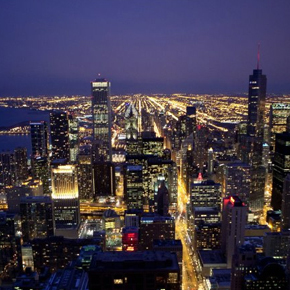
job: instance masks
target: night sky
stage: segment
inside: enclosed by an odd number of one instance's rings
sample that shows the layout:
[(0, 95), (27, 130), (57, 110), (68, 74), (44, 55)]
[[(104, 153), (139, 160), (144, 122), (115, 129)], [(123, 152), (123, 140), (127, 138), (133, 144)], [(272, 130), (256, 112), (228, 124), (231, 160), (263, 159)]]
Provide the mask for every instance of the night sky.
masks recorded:
[(0, 96), (77, 94), (90, 95), (90, 81), (96, 78), (98, 73), (112, 81), (112, 94), (137, 93), (247, 93), (248, 76), (256, 66), (257, 42), (261, 43), (261, 67), (268, 78), (268, 93), (290, 93), (290, 0), (244, 0), (240, 1), (224, 0), (66, 0), (33, 1), (27, 0), (1, 0), (0, 8)]

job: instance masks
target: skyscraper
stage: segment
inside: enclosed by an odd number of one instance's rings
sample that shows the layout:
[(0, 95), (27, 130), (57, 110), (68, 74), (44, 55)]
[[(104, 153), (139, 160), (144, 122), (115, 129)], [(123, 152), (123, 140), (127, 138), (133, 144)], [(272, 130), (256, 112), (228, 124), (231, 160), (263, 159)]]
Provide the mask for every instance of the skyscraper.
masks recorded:
[(138, 141), (139, 143), (138, 136), (138, 113), (136, 109), (132, 103), (128, 106), (128, 107), (125, 112), (125, 119), (126, 139), (126, 149), (127, 153), (131, 155), (140, 153), (138, 151)]
[(265, 114), (265, 108), (266, 90), (267, 80), (266, 75), (263, 75), (261, 69), (259, 69), (259, 61), (256, 69), (253, 70), (253, 75), (250, 75), (249, 80), (248, 106), (248, 123), (247, 132), (248, 136), (255, 137), (263, 137), (264, 120)]
[(31, 135), (32, 153), (32, 158), (41, 157), (47, 157), (48, 155), (48, 130), (47, 123), (44, 121), (40, 121), (38, 122), (30, 122)]
[(273, 160), (273, 174), (272, 195), (271, 204), (274, 210), (280, 210), (282, 205), (282, 199), (284, 179), (290, 172), (290, 133), (285, 132), (283, 133), (276, 134), (275, 148), (275, 152)]
[(26, 197), (21, 198), (20, 207), (21, 224), (22, 230), (23, 240), (27, 241), (31, 240), (35, 238), (45, 238), (53, 235), (53, 217), (52, 202), (50, 197), (46, 196), (32, 196)]
[(55, 111), (50, 113), (50, 131), (51, 135), (52, 153), (51, 159), (53, 160), (58, 159), (69, 159), (70, 154), (69, 153), (69, 132), (68, 117), (66, 112), (61, 112)]
[(80, 218), (78, 192), (77, 174), (76, 169), (74, 165), (60, 165), (55, 168), (52, 168), (52, 197), (54, 205), (54, 217), (56, 234), (62, 233), (62, 230), (77, 230), (80, 220)]
[(222, 221), (222, 249), (226, 255), (227, 259), (227, 263), (228, 267), (231, 267), (233, 254), (235, 253), (236, 248), (241, 246), (244, 242), (246, 219), (247, 221), (247, 208), (243, 202), (236, 196), (231, 196), (227, 198), (224, 198), (223, 202)]
[(130, 209), (143, 209), (143, 187), (142, 170), (142, 166), (140, 165), (129, 165), (125, 167), (124, 182), (124, 195), (126, 200), (127, 208)]
[(95, 161), (111, 161), (111, 113), (110, 96), (109, 98), (110, 90), (110, 82), (105, 79), (97, 79), (91, 83), (92, 101), (93, 130), (93, 135), (95, 151)]
[(283, 190), (282, 199), (282, 215), (281, 228), (285, 230), (289, 230), (290, 228), (290, 174), (287, 174), (286, 178), (284, 180)]
[(10, 186), (14, 186), (15, 184), (15, 167), (14, 154), (8, 151), (9, 152), (1, 152), (0, 155), (0, 187)]
[(20, 184), (28, 178), (28, 174), (27, 157), (27, 148), (23, 147), (19, 147), (14, 150), (15, 166), (16, 180), (18, 184)]
[(68, 116), (69, 138), (69, 150), (70, 154), (69, 158), (71, 162), (75, 162), (77, 160), (78, 148), (78, 120), (73, 114), (69, 114)]
[(267, 80), (266, 75), (263, 75), (261, 69), (259, 69), (259, 53), (258, 56), (258, 60), (257, 69), (253, 69), (253, 75), (250, 75), (249, 80), (248, 107), (247, 134), (243, 139), (242, 146), (244, 151), (246, 151), (244, 162), (252, 165), (252, 171), (251, 186), (249, 200), (249, 208), (259, 216), (259, 213), (263, 210), (264, 200), (264, 195), (266, 172), (265, 168), (263, 166), (263, 151), (264, 129), (265, 108), (266, 90)]

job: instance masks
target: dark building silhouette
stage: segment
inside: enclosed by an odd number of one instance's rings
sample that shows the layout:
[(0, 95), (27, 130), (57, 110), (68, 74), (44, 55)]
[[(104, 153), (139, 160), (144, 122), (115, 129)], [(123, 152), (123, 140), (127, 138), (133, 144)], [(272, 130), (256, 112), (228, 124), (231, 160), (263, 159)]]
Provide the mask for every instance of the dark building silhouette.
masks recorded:
[(52, 201), (50, 197), (46, 196), (36, 196), (32, 197), (25, 197), (21, 198), (20, 205), (20, 212), (22, 233), (23, 241), (26, 242), (35, 238), (45, 238), (51, 236), (53, 236), (54, 232), (53, 219), (53, 212)]
[(41, 157), (47, 157), (48, 155), (48, 127), (46, 122), (44, 121), (40, 121), (38, 122), (30, 122), (31, 137), (32, 151), (32, 158)]
[(99, 196), (114, 196), (115, 194), (115, 168), (113, 163), (111, 162), (95, 162), (93, 165), (93, 188), (94, 198), (98, 197)]
[(273, 161), (273, 179), (272, 190), (271, 205), (274, 210), (279, 210), (282, 206), (282, 199), (284, 179), (290, 171), (290, 160), (289, 162), (290, 154), (290, 133), (285, 132), (283, 133), (276, 134), (275, 151)]
[(94, 256), (88, 273), (89, 277), (89, 289), (131, 289), (150, 290), (164, 289), (179, 290), (181, 286), (180, 273), (176, 253), (172, 252), (173, 253), (158, 251), (144, 251), (142, 252), (110, 252), (98, 253)]
[(164, 216), (168, 215), (169, 207), (169, 193), (164, 180), (162, 180), (160, 185), (159, 186), (156, 199), (157, 207), (157, 213), (162, 216)]
[(51, 158), (52, 160), (59, 159), (65, 159), (69, 160), (70, 155), (69, 148), (69, 130), (68, 117), (66, 112), (60, 112), (56, 111), (50, 113), (50, 133), (52, 149), (52, 154)]
[(27, 157), (27, 148), (23, 147), (19, 147), (14, 150), (15, 168), (16, 181), (19, 185), (28, 178), (28, 174)]
[(9, 152), (1, 152), (0, 155), (0, 187), (13, 186), (14, 186), (16, 181), (15, 170), (15, 165), (14, 154), (8, 151)]

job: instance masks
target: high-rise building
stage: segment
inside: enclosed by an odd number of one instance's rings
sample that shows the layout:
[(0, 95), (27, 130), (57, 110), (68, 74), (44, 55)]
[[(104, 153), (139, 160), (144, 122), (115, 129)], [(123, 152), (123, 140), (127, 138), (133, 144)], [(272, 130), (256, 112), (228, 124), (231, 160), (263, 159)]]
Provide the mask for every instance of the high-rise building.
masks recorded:
[(153, 241), (157, 239), (171, 239), (171, 240), (175, 239), (175, 222), (173, 217), (167, 216), (169, 217), (155, 215), (151, 214), (145, 214), (140, 218), (139, 235), (139, 245), (141, 250), (151, 250), (153, 247)]
[(223, 203), (222, 218), (222, 249), (226, 255), (228, 268), (232, 266), (232, 257), (235, 252), (236, 248), (241, 246), (244, 242), (245, 232), (245, 228), (247, 217), (247, 208), (245, 204), (241, 200), (241, 199), (236, 196), (232, 196), (223, 199)]
[(43, 193), (45, 194), (49, 194), (50, 192), (50, 187), (49, 189), (50, 183), (50, 179), (49, 164), (48, 157), (37, 157), (32, 160), (32, 175), (34, 179), (38, 179), (41, 180), (43, 187)]
[(132, 103), (130, 103), (125, 112), (125, 119), (126, 139), (126, 148), (127, 154), (132, 155), (140, 153), (142, 153), (138, 151), (140, 150), (138, 144), (140, 141), (138, 137), (138, 113), (136, 109)]
[(199, 125), (197, 126), (195, 142), (194, 147), (194, 161), (196, 165), (197, 166), (198, 166), (201, 172), (205, 163), (207, 160), (207, 135), (208, 131), (207, 127)]
[(192, 183), (191, 186), (190, 202), (192, 207), (215, 207), (219, 209), (220, 211), (221, 205), (221, 185), (211, 180), (207, 180), (199, 183)]
[(0, 155), (0, 187), (13, 186), (14, 186), (16, 181), (15, 172), (15, 165), (14, 154), (8, 151), (9, 152), (1, 152)]
[(77, 160), (78, 148), (78, 120), (73, 114), (69, 114), (68, 116), (69, 138), (69, 150), (70, 156), (69, 154), (69, 159), (71, 162), (75, 162)]
[(142, 167), (141, 165), (128, 165), (125, 167), (124, 182), (124, 195), (128, 210), (129, 209), (143, 209), (143, 192), (144, 192), (143, 188)]
[(95, 151), (95, 161), (111, 161), (111, 154), (112, 156), (111, 147), (111, 116), (110, 93), (110, 82), (105, 79), (96, 79), (95, 81), (91, 82), (92, 102), (93, 129), (93, 135)]
[(95, 162), (93, 165), (93, 190), (94, 198), (96, 198), (100, 196), (114, 196), (115, 194), (115, 167), (113, 163), (111, 162), (104, 162), (98, 161), (100, 162)]
[(50, 113), (50, 133), (52, 149), (52, 154), (51, 158), (52, 160), (59, 159), (66, 159), (68, 160), (70, 156), (69, 145), (69, 126), (67, 113), (65, 112), (64, 112), (55, 111)]
[(20, 205), (21, 226), (22, 230), (22, 236), (24, 241), (26, 242), (35, 238), (45, 238), (53, 235), (54, 231), (53, 222), (53, 216), (52, 201), (50, 197), (46, 196), (33, 196), (29, 197), (25, 197), (21, 198)]
[(156, 199), (155, 204), (156, 202), (157, 213), (162, 216), (167, 216), (169, 211), (169, 193), (164, 180), (162, 180), (157, 192)]
[(246, 153), (243, 162), (248, 163), (252, 166), (252, 176), (249, 203), (249, 208), (258, 215), (263, 211), (266, 171), (263, 165), (263, 152), (264, 130), (265, 108), (266, 90), (267, 80), (266, 75), (263, 75), (261, 69), (259, 69), (259, 59), (258, 61), (257, 69), (253, 69), (253, 75), (250, 75), (249, 80), (248, 107), (247, 134), (243, 139), (241, 145)]
[(78, 179), (79, 195), (80, 199), (93, 199), (94, 197), (93, 190), (92, 163), (91, 152), (90, 147), (85, 146), (80, 148), (80, 151), (77, 158), (78, 166), (77, 170), (78, 172)]
[(271, 136), (271, 145), (274, 151), (275, 149), (275, 134), (280, 133), (287, 131), (286, 129), (287, 123), (287, 119), (290, 115), (290, 106), (289, 104), (281, 103), (275, 103), (270, 106), (270, 113), (269, 120)]
[(30, 122), (31, 135), (32, 153), (32, 158), (41, 157), (48, 157), (48, 127), (46, 122), (44, 121), (41, 121), (37, 122)]
[(222, 195), (223, 197), (227, 197), (232, 195), (239, 196), (247, 205), (249, 202), (250, 193), (251, 177), (251, 166), (240, 161), (236, 161), (230, 163), (221, 165), (222, 167), (221, 173)]
[(282, 207), (282, 213), (281, 228), (284, 230), (289, 230), (290, 228), (290, 174), (287, 174), (286, 178), (284, 180), (282, 198), (282, 204), (281, 209)]
[(28, 178), (28, 174), (27, 157), (27, 148), (23, 147), (19, 147), (14, 150), (15, 168), (15, 170), (16, 180), (19, 185)]
[(282, 205), (282, 199), (284, 179), (290, 171), (290, 133), (285, 132), (283, 133), (276, 134), (275, 148), (275, 152), (273, 160), (273, 176), (272, 193), (271, 204), (274, 210), (280, 210)]
[(253, 75), (250, 75), (249, 80), (248, 106), (248, 120), (247, 135), (251, 137), (263, 137), (264, 120), (265, 114), (265, 110), (266, 90), (267, 80), (266, 75), (263, 75), (261, 69), (259, 69), (259, 63), (257, 69), (253, 69)]
[(62, 230), (77, 230), (80, 220), (80, 212), (78, 195), (78, 191), (77, 174), (75, 165), (60, 165), (55, 168), (52, 168), (52, 196), (54, 208), (55, 235), (62, 233)]

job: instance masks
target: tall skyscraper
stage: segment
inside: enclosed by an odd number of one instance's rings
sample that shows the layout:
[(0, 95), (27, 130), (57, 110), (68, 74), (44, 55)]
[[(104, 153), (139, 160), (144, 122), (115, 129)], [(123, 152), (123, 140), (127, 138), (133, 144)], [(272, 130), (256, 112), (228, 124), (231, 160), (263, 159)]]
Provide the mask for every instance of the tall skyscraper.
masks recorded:
[(138, 113), (136, 109), (132, 103), (128, 106), (128, 107), (125, 112), (125, 119), (126, 139), (126, 149), (127, 153), (131, 155), (141, 153), (137, 151), (139, 148), (138, 143), (139, 142), (138, 135)]
[(141, 165), (129, 165), (125, 167), (124, 182), (124, 194), (128, 210), (129, 209), (143, 209), (143, 192), (144, 192), (143, 188), (142, 167)]
[(50, 113), (50, 131), (51, 135), (52, 153), (51, 159), (53, 160), (58, 159), (69, 159), (70, 156), (69, 151), (69, 130), (68, 117), (66, 112), (61, 112), (55, 111)]
[(60, 165), (55, 168), (52, 168), (52, 197), (54, 205), (54, 211), (55, 231), (56, 235), (61, 234), (63, 230), (73, 230), (77, 231), (78, 225), (79, 227), (80, 217), (79, 206), (78, 191), (77, 174), (75, 165)]
[(265, 107), (266, 91), (267, 80), (266, 75), (262, 75), (262, 71), (259, 67), (259, 53), (258, 56), (258, 60), (257, 69), (253, 69), (253, 75), (250, 75), (249, 80), (248, 107), (247, 134), (242, 140), (241, 145), (243, 149), (239, 151), (245, 151), (243, 162), (252, 165), (251, 182), (251, 186), (249, 200), (249, 208), (259, 216), (263, 209), (266, 172), (265, 168), (263, 166), (263, 152), (264, 130)]
[(48, 155), (48, 130), (47, 123), (44, 121), (40, 121), (38, 122), (30, 122), (31, 135), (32, 153), (32, 158), (41, 157), (47, 157)]
[(0, 187), (13, 186), (15, 185), (16, 178), (15, 177), (15, 167), (14, 154), (8, 151), (9, 152), (1, 152), (0, 155)]
[(75, 162), (77, 160), (78, 148), (78, 120), (73, 114), (69, 114), (68, 117), (69, 136), (69, 152), (70, 154), (69, 159), (71, 162)]
[(28, 174), (27, 157), (27, 148), (23, 147), (19, 147), (14, 150), (15, 168), (15, 170), (16, 180), (19, 185), (28, 178)]
[(247, 208), (243, 202), (236, 196), (231, 196), (227, 198), (224, 198), (223, 202), (222, 221), (222, 249), (226, 255), (228, 268), (232, 266), (232, 258), (235, 252), (236, 248), (241, 246), (244, 242), (245, 231), (245, 227), (247, 218)]
[(286, 131), (287, 121), (287, 119), (290, 115), (290, 105), (285, 103), (275, 103), (270, 106), (270, 112), (269, 119), (271, 135), (271, 146), (274, 147), (275, 145), (275, 134), (278, 133), (282, 133)]
[(100, 196), (114, 196), (115, 194), (115, 167), (113, 163), (111, 162), (95, 162), (93, 165), (93, 190), (94, 198), (96, 198)]
[(223, 197), (227, 197), (233, 195), (238, 196), (247, 204), (249, 203), (251, 180), (251, 166), (240, 161), (236, 161), (230, 163), (221, 165), (222, 169), (221, 170), (221, 179), (220, 181), (222, 185), (222, 193)]
[(96, 79), (95, 81), (91, 82), (92, 102), (93, 129), (93, 135), (95, 151), (95, 161), (111, 161), (111, 154), (112, 156), (111, 147), (111, 117), (110, 92), (110, 82), (105, 79)]
[(80, 151), (77, 158), (78, 166), (78, 179), (79, 195), (80, 199), (93, 199), (94, 196), (93, 191), (93, 179), (92, 174), (93, 170), (92, 167), (91, 148), (87, 145), (88, 146), (84, 146), (80, 147)]
[(267, 80), (266, 75), (263, 75), (261, 69), (259, 69), (259, 61), (256, 69), (253, 70), (253, 75), (250, 75), (249, 80), (248, 106), (248, 123), (247, 132), (248, 136), (255, 137), (263, 137), (264, 120), (265, 114), (265, 110), (266, 90)]
[(271, 204), (274, 210), (280, 210), (282, 205), (282, 199), (284, 179), (290, 172), (290, 133), (286, 132), (277, 134), (276, 133), (275, 150), (273, 161), (273, 176), (272, 193)]
[(284, 230), (289, 230), (290, 228), (290, 174), (287, 174), (286, 178), (284, 180), (283, 190), (282, 199), (282, 215), (281, 228)]

